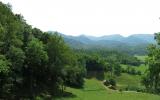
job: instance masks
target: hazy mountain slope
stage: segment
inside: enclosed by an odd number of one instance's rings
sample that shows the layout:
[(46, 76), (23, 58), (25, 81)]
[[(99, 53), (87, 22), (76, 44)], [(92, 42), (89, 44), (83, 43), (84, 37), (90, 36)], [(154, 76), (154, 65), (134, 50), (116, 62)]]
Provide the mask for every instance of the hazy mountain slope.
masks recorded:
[(113, 34), (115, 35), (108, 35), (99, 37), (89, 36), (85, 36), (87, 37), (91, 40), (97, 41), (102, 40), (109, 40), (120, 41), (124, 39), (125, 37), (122, 36), (118, 34)]
[(128, 37), (135, 37), (140, 39), (148, 43), (155, 43), (154, 36), (154, 34), (135, 34)]
[(146, 49), (149, 44), (155, 43), (154, 36), (153, 34), (137, 34), (131, 35), (127, 37), (124, 37), (118, 34), (105, 36), (98, 37), (90, 36), (81, 35), (79, 36), (75, 36), (65, 35), (60, 33), (60, 35), (64, 38), (65, 42), (71, 46), (72, 48), (76, 48), (78, 49), (82, 48), (86, 49), (99, 48), (106, 48), (115, 49), (117, 50), (126, 52), (132, 54), (146, 54), (147, 50)]
[(73, 48), (86, 48), (86, 45), (85, 44), (81, 42), (70, 38), (64, 37), (64, 41)]

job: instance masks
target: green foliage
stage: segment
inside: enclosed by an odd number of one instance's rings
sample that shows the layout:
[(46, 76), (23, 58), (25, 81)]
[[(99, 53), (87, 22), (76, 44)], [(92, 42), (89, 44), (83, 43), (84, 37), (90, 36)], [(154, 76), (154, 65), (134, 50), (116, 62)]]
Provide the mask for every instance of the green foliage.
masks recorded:
[[(154, 45), (150, 45), (148, 49), (149, 54), (148, 55), (146, 62), (148, 64), (149, 68), (146, 74), (146, 77), (143, 78), (142, 83), (146, 86), (147, 90), (152, 91), (150, 92), (160, 93), (160, 48), (158, 47), (160, 46)], [(156, 33), (155, 36), (155, 38), (158, 44), (159, 45), (160, 38), (158, 37), (160, 37), (160, 33)]]
[(0, 91), (1, 89), (0, 93), (0, 97), (1, 97), (7, 94), (8, 90), (6, 90), (7, 88), (6, 89), (6, 85), (8, 82), (8, 76), (11, 71), (10, 67), (11, 65), (11, 64), (6, 58), (4, 55), (0, 55)]
[(135, 57), (126, 53), (119, 51), (112, 50), (106, 49), (86, 49), (88, 50), (84, 49), (75, 49), (76, 52), (85, 55), (83, 54), (88, 55), (97, 55), (101, 58), (105, 59), (105, 61), (110, 62), (110, 60), (112, 60), (118, 62), (122, 64), (125, 64), (137, 66), (141, 64), (142, 62), (138, 59), (136, 58), (138, 57)]
[(106, 65), (104, 61), (97, 56), (91, 56), (87, 58), (86, 61), (86, 67), (87, 71), (105, 71)]
[(121, 74), (121, 71), (122, 69), (120, 65), (118, 63), (115, 67), (114, 65), (114, 74), (118, 76), (122, 75)]
[(82, 87), (84, 83), (84, 78), (83, 80), (84, 74), (83, 72), (85, 71), (81, 68), (78, 68), (78, 66), (73, 67), (69, 67), (69, 65), (66, 69), (67, 75), (66, 76), (67, 78), (65, 80), (65, 84), (69, 86), (78, 88)]
[(121, 65), (122, 67), (122, 71), (123, 73), (127, 73), (133, 75), (140, 75), (145, 72), (145, 71), (147, 68), (146, 66), (146, 69), (140, 68), (145, 66), (135, 66), (125, 65)]
[(9, 50), (6, 55), (7, 55), (7, 56), (12, 63), (12, 69), (18, 71), (23, 70), (21, 69), (24, 63), (25, 58), (25, 54), (23, 50), (21, 48), (17, 48), (13, 46), (12, 45), (9, 49)]
[(36, 28), (32, 28), (32, 26), (28, 25), (21, 15), (12, 13), (10, 5), (7, 5), (0, 2), (0, 91), (0, 99), (7, 99), (11, 100), (16, 99), (16, 100), (23, 99), (39, 99), (37, 97), (42, 94), (53, 95), (63, 92), (65, 86), (69, 85), (70, 86), (82, 87), (84, 82), (83, 78), (85, 75), (85, 68), (83, 64), (79, 61), (77, 56), (70, 49), (64, 42), (62, 37), (57, 34), (60, 34), (56, 32), (52, 34), (44, 32)]
[(27, 48), (25, 52), (26, 52), (26, 55), (27, 59), (26, 57), (27, 63), (27, 64), (31, 66), (35, 67), (37, 67), (33, 65), (39, 65), (40, 66), (44, 64), (42, 63), (46, 63), (48, 60), (48, 56), (46, 51), (44, 51), (44, 46), (42, 42), (37, 39), (32, 39), (34, 40), (31, 40), (28, 44)]
[(137, 75), (145, 74), (148, 69), (148, 66), (143, 64), (142, 64), (139, 66), (135, 66), (125, 65), (121, 64), (123, 74), (124, 73), (128, 73), (132, 68), (135, 69)]
[(10, 65), (11, 65), (9, 61), (4, 57), (6, 56), (0, 55), (0, 74), (5, 74), (9, 73), (10, 69)]
[(112, 78), (105, 80), (104, 85), (109, 86), (109, 85), (114, 86), (116, 86), (116, 81)]

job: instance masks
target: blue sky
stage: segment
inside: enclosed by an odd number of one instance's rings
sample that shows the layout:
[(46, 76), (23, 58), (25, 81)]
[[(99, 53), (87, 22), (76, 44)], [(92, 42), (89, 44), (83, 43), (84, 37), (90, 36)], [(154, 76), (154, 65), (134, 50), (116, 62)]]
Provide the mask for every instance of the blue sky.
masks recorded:
[(156, 32), (160, 32), (160, 8), (159, 3), (160, 5), (160, 0), (1, 0), (2, 2), (7, 3), (9, 2), (12, 6), (13, 12), (16, 13), (22, 14), (28, 23), (34, 27), (40, 28), (41, 30), (46, 31), (51, 30), (60, 32), (69, 35), (78, 35), (83, 34), (87, 35), (98, 36), (114, 34), (120, 34), (124, 36), (127, 36), (131, 34), (151, 34)]

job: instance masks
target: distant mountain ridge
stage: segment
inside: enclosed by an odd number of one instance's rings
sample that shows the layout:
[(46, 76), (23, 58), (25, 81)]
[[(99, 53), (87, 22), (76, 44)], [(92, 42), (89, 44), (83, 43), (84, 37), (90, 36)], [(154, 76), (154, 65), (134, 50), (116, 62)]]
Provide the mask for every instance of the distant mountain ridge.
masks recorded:
[(155, 43), (154, 36), (154, 34), (134, 34), (127, 37), (122, 36), (118, 34), (114, 34), (116, 35), (110, 35), (98, 37), (90, 36), (81, 35), (79, 36), (73, 36), (63, 35), (64, 38), (72, 39), (85, 44), (100, 44), (98, 45), (104, 44), (108, 42), (110, 43), (111, 42), (113, 43), (114, 41), (115, 45), (117, 41), (117, 44), (122, 43), (122, 44), (126, 44), (132, 46), (138, 45), (141, 44), (150, 44)]
[(128, 43), (133, 42), (136, 40), (140, 41), (138, 42), (142, 42), (147, 43), (145, 42), (150, 43), (154, 43), (155, 42), (154, 38), (154, 34), (134, 34), (127, 37), (125, 37), (119, 34), (116, 34), (112, 35), (108, 35), (99, 37), (87, 36), (89, 39), (98, 41), (99, 40), (110, 40), (115, 41), (126, 42), (130, 42)]
[[(84, 48), (82, 49), (95, 48), (108, 48), (115, 49), (127, 52), (129, 52), (131, 51), (136, 54), (136, 52), (146, 53), (147, 51), (146, 49), (149, 44), (154, 44), (156, 43), (154, 39), (154, 34), (134, 34), (127, 37), (125, 37), (119, 34), (109, 35), (99, 37), (91, 36), (81, 35), (77, 36), (65, 35), (61, 33), (59, 34), (65, 39), (63, 40), (73, 48), (79, 49)], [(55, 32), (51, 32), (49, 33), (53, 33)]]

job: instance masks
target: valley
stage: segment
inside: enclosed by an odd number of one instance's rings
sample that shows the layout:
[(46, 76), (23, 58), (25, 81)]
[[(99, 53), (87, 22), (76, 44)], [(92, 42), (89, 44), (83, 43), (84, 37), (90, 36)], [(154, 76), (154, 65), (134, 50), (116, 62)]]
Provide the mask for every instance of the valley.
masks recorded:
[[(52, 11), (46, 14), (45, 8), (52, 7), (53, 3), (49, 7), (44, 5), (48, 1), (43, 1), (43, 7), (41, 5), (38, 10), (37, 6), (41, 1), (34, 1), (34, 3), (29, 6), (34, 6), (36, 13), (41, 15), (39, 16), (33, 15), (32, 17), (36, 16), (37, 24), (46, 28), (45, 32), (42, 27), (36, 27), (33, 25), (23, 15), (15, 12), (15, 2), (19, 2), (19, 4), (23, 4), (25, 2), (32, 2), (32, 0), (25, 1), (8, 1), (12, 2), (13, 6), (9, 3), (0, 2), (0, 100), (160, 100), (160, 32), (147, 34), (147, 31), (139, 33), (132, 30), (128, 33), (118, 32), (112, 32), (122, 34), (114, 34), (106, 33), (110, 28), (104, 26), (105, 32), (100, 31), (92, 33), (102, 34), (104, 34), (98, 37), (90, 35), (91, 33), (87, 33), (83, 35), (79, 34), (76, 37), (72, 32), (68, 36), (68, 31), (58, 32), (62, 30), (55, 31), (56, 29), (49, 27), (48, 24), (57, 22), (55, 20), (49, 21), (42, 17), (48, 16)], [(60, 26), (64, 29), (71, 29), (62, 27), (71, 16), (59, 21), (62, 23), (54, 26)], [(78, 19), (72, 19), (75, 23), (75, 27), (71, 27), (72, 31), (75, 29), (78, 33), (82, 30), (76, 30), (76, 27)], [(62, 11), (68, 8), (68, 6), (64, 9), (60, 8), (67, 5), (68, 0), (66, 4), (61, 6), (62, 2), (59, 2), (60, 6), (57, 9)], [(26, 10), (30, 10), (30, 7), (26, 6), (19, 6), (19, 9), (26, 7)], [(58, 13), (59, 11), (55, 13), (61, 14), (65, 14), (59, 18), (66, 17), (67, 13)], [(90, 28), (91, 22), (86, 28), (86, 30)], [(120, 28), (111, 27), (116, 31)], [(100, 29), (102, 24), (96, 24)], [(98, 19), (96, 22), (105, 22)], [(41, 24), (40, 23), (43, 19), (45, 23)], [(87, 21), (82, 23), (86, 26)], [(90, 31), (94, 30), (93, 26)], [(127, 37), (121, 36), (124, 35), (128, 35)], [(80, 7), (80, 11), (84, 7)], [(56, 9), (56, 4), (53, 5)], [(39, 10), (41, 7), (44, 10)], [(56, 19), (56, 17), (52, 16), (51, 17)], [(69, 10), (69, 11), (76, 7), (76, 6)], [(84, 15), (89, 13), (87, 11)], [(68, 3), (68, 4), (72, 4), (72, 2)], [(31, 7), (31, 10), (35, 10)], [(112, 25), (116, 27), (116, 24)], [(37, 18), (42, 18), (41, 20)], [(49, 31), (50, 29), (54, 31)], [(68, 25), (70, 25), (70, 21)], [(125, 28), (125, 30), (129, 28)]]

